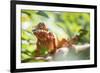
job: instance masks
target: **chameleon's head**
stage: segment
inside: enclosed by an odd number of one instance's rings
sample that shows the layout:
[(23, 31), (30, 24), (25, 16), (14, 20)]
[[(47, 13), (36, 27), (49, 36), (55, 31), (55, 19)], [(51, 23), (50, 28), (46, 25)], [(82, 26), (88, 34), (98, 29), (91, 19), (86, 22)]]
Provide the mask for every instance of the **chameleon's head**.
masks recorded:
[(47, 26), (43, 23), (42, 22), (38, 24), (35, 28), (36, 29), (31, 30), (33, 31), (33, 33), (37, 30), (41, 30), (48, 31), (48, 30)]
[(32, 30), (33, 34), (38, 38), (36, 39), (42, 40), (46, 40), (48, 36), (48, 30), (47, 26), (43, 23), (39, 23), (35, 28), (35, 29)]

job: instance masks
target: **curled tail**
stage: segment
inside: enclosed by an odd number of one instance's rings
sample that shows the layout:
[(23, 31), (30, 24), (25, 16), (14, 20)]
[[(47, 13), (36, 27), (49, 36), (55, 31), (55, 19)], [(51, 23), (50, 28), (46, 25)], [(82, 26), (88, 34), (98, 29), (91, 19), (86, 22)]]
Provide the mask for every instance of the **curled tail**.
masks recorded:
[(61, 39), (63, 40), (59, 41), (58, 47), (56, 48), (67, 47), (72, 47), (72, 45), (77, 43), (80, 39), (80, 38), (86, 34), (88, 32), (86, 30), (82, 29), (79, 31), (81, 33), (78, 35), (76, 35), (70, 39), (65, 40), (67, 39)]
[(80, 28), (79, 35), (74, 35), (76, 36), (72, 37), (73, 38), (69, 40), (71, 44), (76, 44), (80, 39), (81, 38), (87, 33), (87, 30), (81, 29)]

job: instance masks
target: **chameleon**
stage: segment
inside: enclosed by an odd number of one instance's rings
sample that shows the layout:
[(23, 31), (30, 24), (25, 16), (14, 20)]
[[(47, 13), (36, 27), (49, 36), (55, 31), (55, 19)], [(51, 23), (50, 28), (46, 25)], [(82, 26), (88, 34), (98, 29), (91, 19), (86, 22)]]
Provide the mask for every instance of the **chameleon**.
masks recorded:
[(85, 34), (86, 34), (87, 31), (85, 31), (82, 29), (80, 30), (80, 34), (75, 36), (70, 39), (61, 38), (63, 39), (61, 40), (59, 40), (54, 33), (49, 31), (48, 27), (42, 22), (41, 22), (34, 28), (36, 29), (32, 29), (33, 34), (35, 35), (37, 39), (36, 46), (37, 46), (35, 52), (36, 53), (35, 56), (38, 57), (36, 56), (41, 56), (40, 51), (41, 53), (41, 49), (46, 48), (48, 52), (48, 54), (52, 54), (51, 55), (55, 54), (55, 53), (57, 50), (58, 49), (62, 47), (67, 47), (72, 48), (73, 46), (71, 45), (75, 44), (76, 44), (76, 43), (80, 38), (81, 37)]

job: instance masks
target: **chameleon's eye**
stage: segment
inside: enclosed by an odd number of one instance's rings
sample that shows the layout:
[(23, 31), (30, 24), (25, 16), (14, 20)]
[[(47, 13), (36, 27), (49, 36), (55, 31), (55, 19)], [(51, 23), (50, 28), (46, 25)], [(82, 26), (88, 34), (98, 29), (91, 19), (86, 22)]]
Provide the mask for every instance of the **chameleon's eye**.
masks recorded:
[(45, 27), (45, 24), (44, 23), (40, 23), (39, 22), (38, 27), (41, 28)]
[(36, 30), (37, 29), (33, 29), (32, 32), (35, 32)]

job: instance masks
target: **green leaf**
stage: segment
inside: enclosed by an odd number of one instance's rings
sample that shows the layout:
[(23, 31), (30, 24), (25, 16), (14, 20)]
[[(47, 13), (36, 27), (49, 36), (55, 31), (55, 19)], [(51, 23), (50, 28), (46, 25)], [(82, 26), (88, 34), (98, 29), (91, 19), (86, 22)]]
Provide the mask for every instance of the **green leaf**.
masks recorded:
[(30, 56), (24, 53), (21, 54), (21, 59), (23, 60), (29, 58), (30, 58)]
[(48, 54), (48, 49), (46, 48), (42, 48), (40, 52), (41, 55), (44, 56)]
[(30, 44), (26, 44), (22, 43), (22, 49), (25, 49), (25, 51), (29, 51), (27, 52), (32, 53), (34, 50), (35, 52), (36, 46), (37, 45)]
[(30, 33), (26, 31), (22, 30), (22, 40), (34, 40), (34, 38), (33, 34)]
[(50, 18), (49, 17), (44, 11), (38, 11), (37, 14), (46, 18)]

